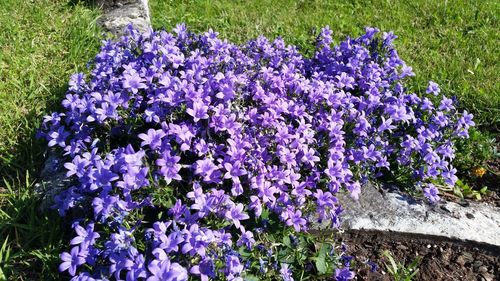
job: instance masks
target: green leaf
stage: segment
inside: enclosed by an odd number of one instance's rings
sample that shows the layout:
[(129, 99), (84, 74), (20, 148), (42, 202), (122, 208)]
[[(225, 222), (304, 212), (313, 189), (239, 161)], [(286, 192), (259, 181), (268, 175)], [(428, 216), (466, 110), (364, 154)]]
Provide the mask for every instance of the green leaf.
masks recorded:
[(245, 275), (243, 278), (245, 281), (258, 281), (260, 280), (257, 276), (250, 274)]
[(322, 244), (317, 258), (315, 260), (315, 264), (317, 269), (320, 274), (325, 274), (327, 271), (328, 270), (326, 260), (328, 249), (328, 245), (326, 244)]
[(488, 188), (489, 187), (485, 186), (481, 188), (479, 192), (484, 195), (485, 194), (487, 193), (488, 189)]
[(251, 256), (251, 253), (247, 251), (246, 247), (242, 247), (244, 246), (240, 247), (238, 251), (240, 255), (244, 257), (248, 257)]
[(269, 211), (265, 208), (263, 208), (261, 215), (261, 219), (268, 219), (269, 217)]
[(288, 237), (290, 236), (285, 234), (283, 237), (282, 241), (283, 245), (285, 245), (287, 247), (292, 248), (291, 241), (290, 237)]
[(390, 262), (390, 266), (388, 266), (385, 262), (386, 267), (391, 274), (394, 275), (398, 274), (398, 266), (395, 261), (390, 252), (386, 250), (386, 251), (383, 252), (383, 254), (389, 261)]
[(462, 200), (464, 197), (464, 196), (460, 189), (461, 188), (455, 187), (453, 190), (454, 194), (461, 198)]
[(482, 198), (480, 193), (476, 191), (474, 193), (476, 200), (481, 200)]

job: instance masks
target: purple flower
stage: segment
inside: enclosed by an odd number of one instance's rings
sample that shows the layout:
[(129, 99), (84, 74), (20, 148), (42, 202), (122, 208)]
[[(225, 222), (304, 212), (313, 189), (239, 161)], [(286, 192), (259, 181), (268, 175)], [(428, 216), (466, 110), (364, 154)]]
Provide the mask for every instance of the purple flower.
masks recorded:
[(159, 247), (164, 250), (167, 253), (173, 252), (177, 252), (179, 248), (178, 245), (185, 241), (184, 240), (180, 232), (173, 232), (168, 235), (163, 235), (159, 237), (159, 241), (160, 243)]
[(432, 94), (436, 96), (440, 93), (440, 89), (438, 84), (432, 81), (429, 81), (429, 84), (426, 90), (427, 95), (428, 94)]
[(97, 279), (93, 278), (93, 276), (88, 272), (81, 272), (81, 273), (75, 276), (70, 280), (73, 281), (97, 281)]
[(340, 73), (342, 74), (336, 76), (337, 80), (338, 80), (337, 85), (340, 88), (353, 89), (354, 84), (353, 84), (355, 80), (346, 73), (344, 72)]
[(202, 100), (198, 99), (193, 102), (192, 107), (193, 108), (187, 108), (186, 113), (193, 117), (194, 121), (197, 122), (201, 119), (206, 119), (209, 117), (208, 112), (208, 107)]
[(262, 205), (259, 198), (256, 196), (251, 196), (250, 198), (251, 202), (249, 206), (249, 207), (250, 210), (254, 210), (255, 216), (259, 218), (262, 213)]
[(355, 273), (349, 270), (349, 268), (346, 268), (338, 269), (338, 267), (335, 271), (335, 280), (340, 281), (352, 280), (355, 276)]
[(189, 149), (193, 138), (195, 136), (192, 131), (192, 130), (193, 129), (186, 125), (179, 125), (171, 123), (168, 126), (168, 132), (176, 137), (177, 142), (181, 145), (180, 149), (182, 150), (180, 151), (185, 151)]
[(170, 184), (172, 180), (178, 180), (178, 181), (182, 180), (182, 178), (179, 174), (179, 170), (180, 171), (182, 166), (178, 163), (182, 157), (178, 156), (173, 156), (171, 155), (171, 151), (165, 150), (163, 153), (161, 158), (157, 159), (155, 163), (160, 167), (160, 173), (164, 178), (168, 185), (169, 184)]
[(442, 172), (442, 176), (444, 180), (444, 182), (450, 186), (454, 186), (458, 179), (459, 178), (455, 175), (457, 171), (455, 168), (453, 168), (445, 167)]
[(177, 263), (172, 263), (168, 258), (162, 261), (154, 260), (147, 266), (152, 275), (152, 276), (148, 277), (146, 281), (183, 281), (188, 280), (188, 274), (186, 269)]
[(468, 113), (467, 111), (464, 111), (462, 115), (459, 120), (459, 124), (467, 127), (470, 126), (475, 126), (475, 123), (471, 120), (473, 119), (473, 115)]
[(359, 196), (361, 193), (361, 187), (359, 182), (355, 182), (353, 183), (347, 184), (347, 189), (349, 190), (350, 194), (350, 195), (353, 199), (358, 200)]
[(214, 278), (216, 277), (215, 272), (215, 267), (214, 263), (211, 259), (207, 258), (204, 258), (199, 264), (194, 266), (190, 269), (190, 273), (197, 275), (200, 275), (200, 277), (202, 281), (207, 281), (211, 279), (209, 278)]
[(78, 177), (83, 177), (86, 172), (86, 168), (90, 163), (87, 159), (81, 158), (80, 155), (76, 155), (73, 159), (72, 162), (66, 163), (65, 162), (64, 166), (68, 171), (66, 174), (67, 178), (73, 175), (75, 175)]
[(61, 253), (60, 257), (63, 262), (59, 265), (59, 271), (64, 272), (62, 271), (68, 270), (69, 274), (73, 277), (76, 273), (76, 270), (78, 266), (83, 264), (85, 263), (85, 259), (84, 257), (80, 255), (79, 247), (77, 246), (76, 246), (71, 249), (70, 253), (65, 252)]
[(169, 211), (169, 214), (172, 215), (175, 220), (180, 220), (181, 215), (182, 215), (187, 211), (186, 206), (183, 205), (181, 200), (179, 199), (177, 199), (174, 205)]
[(453, 100), (445, 97), (444, 96), (438, 108), (438, 109), (444, 111), (449, 111), (455, 109), (453, 105)]
[(393, 120), (390, 118), (387, 119), (387, 120), (382, 116), (381, 115), (382, 122), (378, 128), (377, 127), (377, 131), (382, 132), (386, 130), (387, 130), (390, 132), (392, 132), (392, 130), (396, 129), (396, 126), (392, 125)]
[(307, 163), (312, 166), (314, 167), (316, 162), (320, 161), (320, 158), (317, 156), (315, 156), (315, 152), (314, 149), (308, 148), (310, 149), (305, 150), (302, 158), (301, 161)]
[(71, 76), (69, 84), (69, 91), (78, 92), (84, 88), (85, 84), (85, 75), (82, 73), (78, 73), (71, 75)]
[(127, 273), (126, 278), (126, 280), (136, 280), (144, 278), (146, 278), (148, 274), (146, 269), (144, 257), (142, 254), (138, 254), (133, 261), (133, 264), (130, 269)]
[(195, 172), (195, 174), (200, 175), (202, 176), (204, 181), (208, 182), (212, 182), (213, 177), (217, 176), (219, 172), (218, 168), (213, 162), (211, 159), (205, 158), (207, 159), (199, 160), (197, 161), (195, 167), (196, 167)]
[(254, 236), (252, 232), (250, 231), (245, 231), (240, 237), (237, 244), (239, 246), (245, 245), (248, 249), (252, 249), (252, 247), (255, 242)]
[(292, 273), (290, 269), (288, 264), (282, 264), (281, 266), (280, 273), (281, 278), (282, 276), (283, 281), (292, 281), (294, 280), (292, 274)]
[(95, 218), (99, 218), (97, 217), (102, 216), (105, 218), (108, 217), (111, 213), (112, 209), (118, 204), (116, 204), (119, 200), (119, 198), (115, 196), (110, 196), (106, 194), (104, 194), (103, 198), (99, 197), (95, 197), (92, 202), (94, 213)]
[(76, 245), (81, 244), (85, 249), (89, 246), (94, 244), (96, 239), (100, 237), (100, 235), (96, 232), (94, 232), (94, 223), (89, 223), (85, 229), (79, 225), (75, 225), (75, 230), (78, 235), (70, 241), (71, 246), (72, 245)]
[(302, 228), (304, 230), (305, 230), (307, 221), (302, 217), (302, 212), (299, 210), (298, 210), (294, 212), (292, 211), (288, 211), (288, 218), (286, 221), (286, 225), (294, 227), (295, 231), (300, 232)]
[(211, 242), (214, 238), (212, 232), (208, 231), (200, 230), (198, 224), (194, 224), (188, 229), (183, 230), (184, 235), (183, 239), (185, 242), (182, 248), (182, 253), (188, 253), (192, 256), (198, 255), (202, 257), (206, 257), (206, 249)]
[(125, 89), (129, 89), (135, 94), (137, 94), (138, 90), (141, 89), (145, 89), (148, 87), (147, 86), (137, 72), (135, 72), (130, 74), (126, 74), (122, 77), (124, 78), (123, 82), (123, 86)]
[(224, 163), (224, 167), (227, 172), (225, 173), (224, 178), (227, 179), (231, 179), (235, 182), (239, 182), (239, 176), (246, 175), (246, 171), (244, 169), (240, 168), (241, 166), (240, 162), (238, 161), (237, 160), (234, 164), (228, 163), (230, 162)]
[(225, 218), (232, 221), (234, 225), (238, 228), (240, 228), (240, 221), (243, 220), (249, 219), (249, 216), (245, 213), (243, 213), (243, 208), (244, 208), (243, 204), (239, 203), (237, 205), (230, 207), (232, 208), (225, 213)]
[(241, 263), (239, 258), (236, 256), (232, 255), (228, 255), (226, 258), (225, 262), (226, 268), (226, 273), (229, 275), (233, 276), (238, 275), (243, 271), (244, 267)]
[(430, 201), (428, 202), (434, 203), (438, 202), (440, 199), (439, 194), (439, 190), (432, 184), (427, 184), (428, 187), (423, 189), (424, 191), (424, 196)]
[[(416, 185), (437, 181), (452, 185), (457, 181), (457, 171), (452, 165), (455, 154), (454, 140), (468, 137), (469, 126), (475, 126), (471, 114), (458, 112), (452, 99), (440, 96), (439, 86), (430, 80), (426, 93), (439, 96), (431, 99), (409, 92), (404, 77), (414, 75), (410, 67), (402, 61), (392, 43), (396, 36), (391, 32), (380, 34), (378, 29), (370, 28), (360, 38), (349, 38), (332, 47), (332, 31), (327, 27), (321, 30), (313, 56), (305, 57), (293, 46), (278, 38), (271, 42), (263, 36), (240, 46), (219, 38), (213, 30), (200, 35), (189, 32), (184, 25), (178, 25), (173, 32), (149, 30), (141, 34), (130, 25), (126, 36), (116, 41), (105, 41), (99, 53), (90, 65), (89, 75), (77, 74), (70, 78), (70, 87), (62, 103), (62, 111), (45, 116), (39, 134), (59, 157), (54, 166), (64, 165), (71, 184), (55, 196), (55, 207), (62, 216), (73, 210), (94, 210), (90, 213), (76, 211), (76, 221), (88, 224), (75, 226), (76, 236), (69, 243), (76, 246), (74, 256), (65, 252), (63, 269), (75, 274), (81, 258), (85, 259), (87, 274), (83, 272), (73, 279), (92, 277), (162, 280), (187, 280), (187, 270), (205, 280), (224, 274), (227, 280), (241, 280), (255, 265), (270, 262), (263, 270), (287, 280), (292, 278), (296, 265), (279, 265), (266, 258), (262, 235), (277, 229), (271, 226), (280, 222), (291, 235), (304, 231), (316, 219), (339, 226), (342, 209), (335, 194), (345, 187), (353, 198), (361, 196), (361, 184), (403, 170), (413, 171), (412, 179)], [(246, 231), (241, 221), (250, 219), (247, 209), (252, 211), (256, 231)], [(437, 190), (425, 185), (424, 194), (430, 201), (439, 199)], [(337, 279), (350, 279), (350, 270), (345, 269), (337, 271)], [(249, 252), (260, 251), (260, 255), (238, 255), (238, 247), (246, 247)], [(234, 224), (241, 234), (229, 233)], [(148, 221), (141, 221), (137, 214), (147, 215)], [(167, 221), (149, 221), (156, 217)], [(152, 223), (152, 229), (143, 229)]]
[(143, 140), (141, 144), (143, 147), (147, 145), (153, 150), (159, 148), (161, 145), (161, 140), (165, 135), (165, 133), (161, 130), (148, 129), (147, 134), (142, 133), (138, 135), (139, 138)]
[(66, 139), (69, 137), (70, 133), (69, 133), (66, 131), (65, 131), (64, 127), (60, 127), (56, 130), (58, 131), (53, 131), (48, 134), (49, 139), (48, 146), (51, 147), (56, 146), (54, 145), (59, 145), (59, 146), (64, 148), (66, 145)]

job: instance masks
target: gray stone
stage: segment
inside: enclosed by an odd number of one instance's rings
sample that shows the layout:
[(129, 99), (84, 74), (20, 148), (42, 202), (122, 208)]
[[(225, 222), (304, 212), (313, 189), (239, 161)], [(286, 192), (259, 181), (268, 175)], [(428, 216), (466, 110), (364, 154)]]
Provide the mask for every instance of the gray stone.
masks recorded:
[(49, 153), (45, 161), (44, 166), (40, 174), (40, 182), (35, 185), (35, 191), (38, 195), (40, 199), (40, 204), (39, 209), (43, 212), (48, 211), (54, 203), (54, 197), (58, 194), (63, 190), (69, 187), (70, 181), (66, 176), (66, 172), (63, 165), (53, 151)]
[(465, 241), (469, 240), (500, 246), (500, 209), (485, 203), (471, 202), (467, 207), (451, 202), (440, 202), (439, 205), (432, 206), (420, 200), (416, 200), (406, 195), (396, 191), (382, 192), (370, 184), (363, 187), (358, 201), (353, 200), (346, 194), (339, 194), (339, 200), (344, 209), (342, 227), (346, 229), (359, 230), (372, 230), (441, 236)]
[(103, 9), (103, 16), (97, 22), (106, 30), (119, 37), (124, 34), (127, 26), (131, 24), (138, 30), (141, 32), (145, 32), (151, 27), (148, 0), (99, 0), (98, 3)]

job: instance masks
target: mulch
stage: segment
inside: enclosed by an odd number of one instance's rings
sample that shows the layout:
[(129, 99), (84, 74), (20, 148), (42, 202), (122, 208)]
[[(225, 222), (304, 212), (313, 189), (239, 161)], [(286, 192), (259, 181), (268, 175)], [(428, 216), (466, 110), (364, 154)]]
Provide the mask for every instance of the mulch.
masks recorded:
[[(500, 247), (474, 242), (466, 242), (446, 238), (395, 233), (390, 233), (371, 231), (349, 231), (342, 234), (342, 240), (347, 246), (347, 254), (352, 256), (357, 269), (357, 276), (355, 280), (368, 280), (379, 281), (393, 280), (383, 263), (389, 264), (388, 259), (382, 254), (386, 249), (391, 253), (395, 260), (408, 266), (418, 257), (420, 261), (418, 268), (418, 272), (413, 280), (431, 280), (435, 281), (446, 280), (472, 280), (489, 281), (500, 280)], [(375, 262), (379, 268), (375, 272), (371, 271), (371, 266), (366, 263), (368, 261)]]

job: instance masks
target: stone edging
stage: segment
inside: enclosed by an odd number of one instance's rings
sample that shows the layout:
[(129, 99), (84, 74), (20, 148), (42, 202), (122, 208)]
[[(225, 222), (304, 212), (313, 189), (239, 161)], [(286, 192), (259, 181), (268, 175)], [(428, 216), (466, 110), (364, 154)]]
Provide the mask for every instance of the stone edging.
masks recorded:
[(466, 241), (474, 241), (500, 247), (500, 209), (485, 203), (472, 202), (465, 207), (453, 202), (441, 202), (434, 206), (418, 201), (396, 191), (386, 192), (380, 192), (373, 186), (368, 184), (363, 187), (359, 200), (355, 201), (344, 195), (339, 196), (339, 200), (345, 211), (342, 215), (343, 220), (342, 227), (348, 230), (383, 231), (444, 237)]
[(133, 24), (134, 27), (141, 32), (145, 32), (151, 27), (150, 12), (148, 5), (148, 0), (98, 0), (98, 4), (103, 10), (103, 16), (97, 22), (102, 26), (104, 30), (110, 32), (118, 37), (124, 34), (124, 32), (128, 24)]

